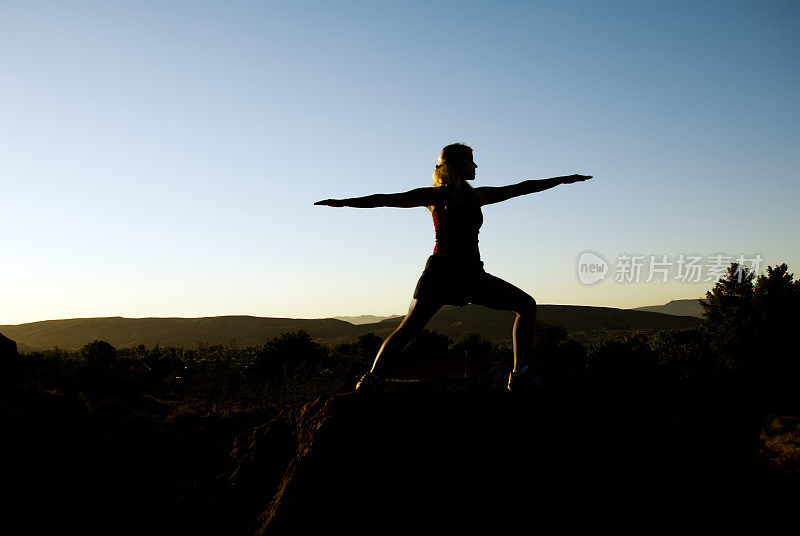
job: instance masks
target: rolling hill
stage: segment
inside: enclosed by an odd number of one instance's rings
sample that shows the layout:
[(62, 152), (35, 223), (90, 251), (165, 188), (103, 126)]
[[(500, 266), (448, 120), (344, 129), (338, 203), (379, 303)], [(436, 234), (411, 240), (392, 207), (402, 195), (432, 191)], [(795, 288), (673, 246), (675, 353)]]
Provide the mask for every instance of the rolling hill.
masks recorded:
[[(49, 349), (57, 346), (62, 349), (75, 350), (94, 340), (105, 340), (119, 349), (143, 344), (149, 348), (156, 345), (195, 348), (200, 344), (235, 344), (240, 346), (259, 345), (283, 332), (305, 330), (320, 344), (329, 345), (352, 341), (367, 331), (385, 338), (400, 322), (402, 318), (391, 318), (375, 323), (357, 325), (333, 318), (317, 319), (268, 318), (248, 316), (224, 316), (199, 318), (126, 318), (118, 317), (51, 320), (15, 325), (1, 325), (0, 331), (17, 342), (21, 351)], [(539, 305), (538, 320), (564, 325), (570, 337), (583, 342), (604, 338), (614, 338), (634, 332), (690, 328), (699, 324), (699, 319), (689, 316), (680, 316), (644, 311), (597, 307), (556, 305)], [(510, 344), (515, 313), (507, 311), (498, 311), (475, 305), (462, 307), (444, 306), (427, 326), (456, 340), (473, 331), (499, 344)]]
[(377, 323), (382, 321), (386, 319), (395, 318), (401, 318), (405, 315), (376, 316), (374, 315), (361, 315), (357, 316), (338, 316), (333, 318), (345, 321), (355, 325), (369, 324), (373, 323)]
[(663, 305), (658, 305), (639, 307), (631, 310), (655, 312), (680, 316), (694, 316), (702, 319), (703, 310), (700, 299), (683, 299), (681, 300), (673, 300)]

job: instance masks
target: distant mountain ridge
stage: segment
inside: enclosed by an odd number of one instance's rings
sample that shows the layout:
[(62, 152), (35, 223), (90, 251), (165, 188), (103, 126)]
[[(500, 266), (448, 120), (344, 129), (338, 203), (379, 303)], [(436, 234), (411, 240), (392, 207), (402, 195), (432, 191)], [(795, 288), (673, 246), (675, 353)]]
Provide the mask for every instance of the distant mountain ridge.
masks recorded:
[(400, 318), (405, 315), (378, 316), (372, 315), (361, 315), (357, 316), (338, 316), (332, 318), (345, 321), (355, 325), (369, 324), (374, 323), (378, 323), (384, 320), (395, 318)]
[[(376, 323), (355, 325), (335, 318), (313, 319), (271, 318), (247, 316), (222, 316), (199, 318), (142, 318), (138, 319), (117, 317), (52, 320), (16, 325), (1, 325), (0, 331), (18, 343), (21, 351), (41, 350), (56, 347), (73, 351), (94, 340), (104, 340), (119, 348), (138, 346), (181, 346), (194, 349), (200, 344), (235, 344), (241, 346), (260, 345), (283, 332), (305, 330), (320, 344), (331, 346), (336, 344), (354, 342), (362, 333), (371, 332), (384, 338), (400, 323), (401, 318), (390, 318)], [(537, 316), (538, 320), (563, 325), (571, 337), (581, 340), (604, 334), (612, 335), (637, 330), (685, 329), (699, 325), (699, 319), (689, 316), (678, 316), (652, 312), (588, 306), (539, 305)], [(515, 312), (499, 311), (472, 304), (462, 307), (444, 306), (428, 324), (428, 328), (457, 340), (469, 333), (476, 333), (496, 343), (510, 343)]]
[(692, 316), (702, 318), (704, 310), (700, 302), (705, 300), (697, 299), (682, 299), (680, 300), (673, 300), (663, 305), (656, 305), (633, 308), (632, 310), (645, 311), (681, 316)]

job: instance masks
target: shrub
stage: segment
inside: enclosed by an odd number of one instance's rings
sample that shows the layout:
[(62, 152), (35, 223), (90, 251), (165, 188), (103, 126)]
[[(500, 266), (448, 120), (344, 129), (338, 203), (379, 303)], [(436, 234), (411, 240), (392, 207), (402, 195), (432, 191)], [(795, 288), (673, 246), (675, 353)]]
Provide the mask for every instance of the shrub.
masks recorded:
[(111, 369), (116, 362), (116, 350), (109, 342), (96, 340), (81, 348), (79, 353), (89, 367), (93, 369)]
[(586, 364), (587, 375), (592, 379), (607, 381), (614, 380), (620, 380), (641, 379), (654, 371), (656, 364), (656, 357), (649, 345), (647, 337), (640, 335), (625, 338), (623, 341), (606, 341), (593, 345), (587, 352)]
[(253, 369), (255, 373), (272, 382), (279, 383), (292, 379), (298, 376), (308, 377), (317, 370), (325, 352), (318, 344), (313, 342), (309, 334), (304, 331), (283, 333), (267, 342), (256, 354)]
[(405, 358), (409, 361), (428, 361), (440, 356), (447, 355), (449, 347), (452, 341), (448, 336), (440, 334), (433, 330), (423, 329), (420, 333), (415, 336), (408, 344), (403, 352)]

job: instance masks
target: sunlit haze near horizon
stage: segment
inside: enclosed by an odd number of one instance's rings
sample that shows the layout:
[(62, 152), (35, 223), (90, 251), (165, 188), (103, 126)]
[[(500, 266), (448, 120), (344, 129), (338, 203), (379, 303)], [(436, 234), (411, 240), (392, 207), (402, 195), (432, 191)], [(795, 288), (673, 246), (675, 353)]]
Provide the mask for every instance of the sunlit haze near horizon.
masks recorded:
[[(791, 272), (800, 273), (800, 170), (800, 2), (319, 2), (190, 2), (12, 1), (0, 1), (0, 179), (2, 186), (0, 284), (0, 324), (83, 317), (194, 317), (228, 315), (299, 317), (404, 314), (435, 239), (427, 209), (314, 207), (315, 200), (404, 191), (428, 185), (440, 148), (455, 141), (471, 144), (478, 167), (475, 187), (579, 173), (596, 178), (485, 207), (479, 243), (486, 270), (528, 291), (541, 304), (573, 304), (629, 308), (703, 296), (713, 285), (704, 269), (700, 282), (682, 282), (673, 263), (663, 284), (660, 274), (647, 283), (650, 255), (674, 263), (682, 255), (700, 257), (704, 268), (713, 255), (763, 257), (761, 268), (786, 262)], [(587, 286), (578, 279), (578, 256), (589, 250), (609, 264), (607, 279)], [(644, 256), (640, 281), (615, 281), (620, 255)]]

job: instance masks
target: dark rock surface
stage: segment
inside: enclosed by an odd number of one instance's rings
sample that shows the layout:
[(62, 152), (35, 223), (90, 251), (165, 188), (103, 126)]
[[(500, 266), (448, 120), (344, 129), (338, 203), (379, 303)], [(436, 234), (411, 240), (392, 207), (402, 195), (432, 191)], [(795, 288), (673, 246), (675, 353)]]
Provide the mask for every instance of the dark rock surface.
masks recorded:
[(4, 360), (18, 357), (17, 347), (16, 342), (0, 333), (0, 359)]
[(241, 521), (250, 520), (249, 533), (279, 534), (342, 530), (359, 533), (396, 531), (477, 533), (522, 527), (527, 533), (543, 526), (610, 528), (656, 524), (739, 519), (747, 513), (757, 515), (788, 497), (789, 481), (752, 462), (762, 420), (745, 387), (719, 383), (691, 385), (601, 385), (534, 394), (450, 390), (429, 384), (374, 394), (354, 394), (325, 397), (283, 411), (270, 422), (237, 439), (232, 453), (231, 498)]
[(0, 333), (0, 389), (7, 390), (16, 384), (17, 377), (19, 373), (19, 356), (16, 342)]

